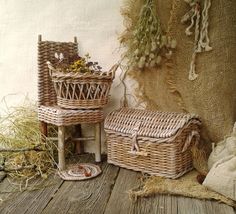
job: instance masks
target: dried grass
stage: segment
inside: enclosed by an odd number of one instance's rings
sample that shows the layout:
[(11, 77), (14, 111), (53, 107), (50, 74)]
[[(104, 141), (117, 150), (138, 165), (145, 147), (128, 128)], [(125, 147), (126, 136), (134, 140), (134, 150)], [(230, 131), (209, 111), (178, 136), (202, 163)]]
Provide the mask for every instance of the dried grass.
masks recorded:
[[(26, 187), (30, 180), (37, 177), (46, 178), (55, 170), (55, 163), (53, 155), (55, 147), (51, 141), (46, 141), (44, 136), (41, 136), (39, 126), (39, 122), (37, 116), (37, 106), (28, 100), (27, 99), (22, 106), (9, 108), (5, 115), (0, 117), (0, 153), (2, 165), (1, 170), (5, 171), (13, 180), (13, 184), (16, 181), (17, 184), (24, 184)], [(52, 127), (49, 129), (50, 135), (55, 136), (57, 135), (56, 130)]]

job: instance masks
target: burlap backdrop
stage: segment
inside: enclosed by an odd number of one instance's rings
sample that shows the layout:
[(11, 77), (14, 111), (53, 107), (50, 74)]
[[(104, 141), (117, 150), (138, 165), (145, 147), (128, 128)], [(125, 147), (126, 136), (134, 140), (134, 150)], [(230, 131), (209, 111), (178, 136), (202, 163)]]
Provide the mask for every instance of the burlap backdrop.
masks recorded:
[[(132, 71), (134, 77), (138, 82), (142, 90), (142, 98), (152, 107), (165, 111), (182, 111), (183, 107), (188, 112), (199, 114), (203, 122), (203, 137), (208, 142), (216, 142), (223, 139), (225, 135), (230, 133), (236, 118), (236, 0), (212, 0), (212, 5), (209, 12), (209, 34), (213, 50), (210, 52), (200, 53), (197, 57), (196, 69), (199, 76), (196, 80), (192, 81), (188, 80), (188, 75), (192, 53), (194, 36), (188, 38), (185, 34), (186, 25), (180, 23), (181, 17), (191, 8), (182, 0), (178, 0), (178, 6), (176, 10), (176, 22), (172, 31), (178, 43), (174, 58), (175, 64), (171, 70), (166, 65), (154, 70), (138, 71)], [(170, 15), (172, 0), (158, 0), (158, 11), (164, 30), (167, 29), (168, 22)], [(167, 82), (169, 81), (175, 82), (171, 87)], [(181, 102), (179, 94), (182, 98)]]

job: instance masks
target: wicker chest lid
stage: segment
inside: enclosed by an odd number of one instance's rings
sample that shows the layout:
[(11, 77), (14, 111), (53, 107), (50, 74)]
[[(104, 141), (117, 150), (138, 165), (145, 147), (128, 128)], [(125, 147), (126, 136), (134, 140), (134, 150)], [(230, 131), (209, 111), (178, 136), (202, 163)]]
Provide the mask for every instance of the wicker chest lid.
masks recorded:
[(163, 112), (144, 110), (135, 109), (127, 108), (122, 108), (112, 112), (106, 117), (104, 127), (105, 125), (105, 130), (111, 130), (122, 133), (132, 135), (135, 131), (138, 136), (146, 137), (155, 138), (155, 142), (166, 142), (171, 141), (182, 132), (183, 129), (193, 123), (200, 125), (201, 123), (197, 115), (191, 114), (171, 112)]

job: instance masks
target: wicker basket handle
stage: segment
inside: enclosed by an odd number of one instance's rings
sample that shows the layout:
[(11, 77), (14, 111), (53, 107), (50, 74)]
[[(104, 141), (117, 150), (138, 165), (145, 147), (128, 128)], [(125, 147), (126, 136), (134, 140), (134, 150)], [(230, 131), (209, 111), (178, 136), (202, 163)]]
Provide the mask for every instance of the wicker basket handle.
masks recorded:
[(52, 62), (47, 61), (46, 63), (48, 66), (50, 76), (52, 76), (52, 72), (55, 71), (56, 71), (56, 70), (51, 63)]
[(112, 77), (112, 79), (114, 79), (116, 70), (118, 69), (119, 65), (119, 63), (116, 63), (116, 64), (112, 66), (110, 70), (107, 72), (106, 72), (108, 76), (111, 75)]
[(199, 142), (200, 138), (200, 136), (199, 132), (198, 132), (194, 130), (191, 131), (191, 132), (187, 137), (185, 141), (184, 145), (182, 149), (182, 152), (185, 152), (191, 144), (194, 137), (195, 137), (195, 142)]
[(132, 144), (131, 149), (128, 153), (133, 155), (142, 156), (148, 156), (148, 153), (144, 151), (141, 151), (138, 144), (137, 140), (138, 134), (139, 129), (141, 125), (141, 121), (138, 121), (135, 125), (133, 129), (133, 133), (131, 137), (132, 137)]

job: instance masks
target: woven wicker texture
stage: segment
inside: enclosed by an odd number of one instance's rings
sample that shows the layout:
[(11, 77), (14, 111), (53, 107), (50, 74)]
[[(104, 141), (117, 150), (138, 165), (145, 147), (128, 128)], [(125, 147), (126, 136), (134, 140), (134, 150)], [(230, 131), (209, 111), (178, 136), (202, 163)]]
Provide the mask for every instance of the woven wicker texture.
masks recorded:
[(189, 126), (189, 123), (195, 123), (199, 124), (199, 120), (197, 116), (192, 114), (179, 113), (173, 112), (160, 112), (154, 111), (140, 110), (128, 108), (123, 108), (112, 112), (107, 116), (105, 124), (105, 128), (110, 130), (114, 130), (126, 134), (133, 134), (134, 128), (140, 124), (139, 129), (137, 132), (138, 136), (149, 137), (155, 138), (154, 141), (159, 143), (162, 139), (166, 142), (170, 138), (175, 136), (180, 129), (181, 132), (184, 126)]
[(42, 41), (38, 41), (38, 99), (39, 105), (44, 105), (48, 106), (57, 104), (56, 98), (56, 94), (52, 83), (51, 78), (49, 75), (49, 70), (46, 62), (49, 61), (53, 63), (54, 63), (56, 59), (55, 57), (55, 53), (62, 53), (66, 57), (71, 57), (76, 54), (78, 53), (78, 46), (77, 42), (62, 42)]
[(66, 108), (75, 109), (91, 109), (102, 108), (108, 103), (108, 99), (111, 86), (114, 76), (115, 70), (111, 70), (107, 72), (95, 73), (92, 74), (88, 73), (84, 73), (84, 74), (72, 72), (63, 73), (54, 68), (50, 62), (48, 62), (48, 65), (53, 84), (57, 95), (57, 104), (62, 107)]
[(66, 126), (78, 124), (89, 123), (98, 123), (102, 121), (103, 121), (104, 116), (103, 115), (103, 111), (99, 109), (93, 110), (75, 110), (63, 109), (59, 107), (55, 106), (51, 107), (44, 106), (40, 106), (38, 109), (38, 117), (40, 121), (42, 121), (59, 126)]
[(199, 127), (201, 123), (197, 117), (189, 114), (175, 113), (158, 112), (143, 110), (139, 110), (123, 108), (123, 109), (115, 111), (109, 114), (105, 121), (105, 129), (107, 137), (108, 151), (108, 162), (122, 167), (148, 173), (154, 175), (162, 176), (172, 178), (176, 178), (191, 170), (193, 168), (192, 163), (192, 157), (190, 149), (191, 144), (199, 142)]
[(56, 59), (55, 57), (55, 53), (63, 53), (64, 57), (67, 58), (73, 56), (78, 53), (78, 45), (75, 37), (75, 42), (61, 42), (45, 41), (41, 41), (41, 37), (39, 37), (38, 46), (38, 105), (39, 103), (38, 114), (39, 120), (48, 123), (60, 126), (74, 125), (84, 123), (97, 123), (103, 121), (103, 111), (99, 109), (95, 110), (80, 110), (62, 109), (57, 106), (57, 99), (55, 91), (49, 72), (47, 61), (54, 63)]
[(66, 108), (77, 109), (91, 109), (102, 108), (107, 104), (108, 100), (109, 93), (113, 79), (113, 75), (87, 75), (75, 74), (71, 72), (63, 75), (59, 72), (51, 72), (52, 81), (53, 81), (57, 96), (57, 104), (62, 107)]

